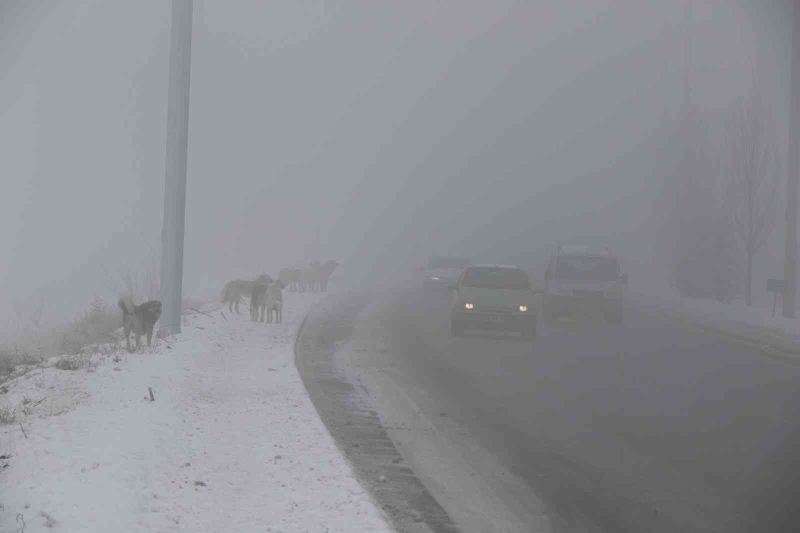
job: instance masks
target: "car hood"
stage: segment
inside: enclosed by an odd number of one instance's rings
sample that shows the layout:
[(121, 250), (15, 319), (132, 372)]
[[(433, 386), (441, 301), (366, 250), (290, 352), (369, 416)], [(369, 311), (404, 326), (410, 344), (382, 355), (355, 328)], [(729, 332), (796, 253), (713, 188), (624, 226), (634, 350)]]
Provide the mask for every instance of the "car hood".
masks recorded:
[(458, 303), (471, 302), (480, 308), (480, 306), (503, 307), (514, 308), (522, 304), (527, 305), (534, 305), (534, 294), (532, 290), (521, 290), (493, 289), (469, 287), (461, 287), (458, 291)]

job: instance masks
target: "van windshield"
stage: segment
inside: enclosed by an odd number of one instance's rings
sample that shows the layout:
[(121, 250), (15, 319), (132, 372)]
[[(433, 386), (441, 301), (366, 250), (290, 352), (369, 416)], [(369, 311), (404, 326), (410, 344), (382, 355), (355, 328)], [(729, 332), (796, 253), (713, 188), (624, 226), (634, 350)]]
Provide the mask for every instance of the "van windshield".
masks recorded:
[(567, 281), (614, 281), (619, 279), (619, 266), (617, 260), (609, 257), (577, 256), (559, 256), (557, 262), (555, 273), (555, 279)]
[(469, 268), (465, 273), (461, 285), (464, 287), (517, 290), (526, 290), (530, 289), (530, 285), (528, 277), (526, 273), (518, 269), (485, 267)]

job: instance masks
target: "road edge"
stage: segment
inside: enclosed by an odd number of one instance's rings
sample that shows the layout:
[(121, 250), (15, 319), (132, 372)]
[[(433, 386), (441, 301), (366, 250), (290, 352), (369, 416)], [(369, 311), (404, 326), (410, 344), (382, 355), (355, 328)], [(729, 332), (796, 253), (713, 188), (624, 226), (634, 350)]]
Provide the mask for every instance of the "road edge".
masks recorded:
[(458, 529), (451, 518), (404, 460), (392, 441), (368, 398), (344, 373), (337, 371), (334, 359), (339, 344), (351, 336), (355, 319), (367, 302), (364, 295), (350, 296), (344, 304), (334, 296), (325, 300), (330, 306), (322, 305), (305, 316), (298, 329), (294, 345), (295, 365), (318, 415), (342, 454), (351, 466), (357, 480), (368, 492), (391, 526), (401, 533), (456, 533)]

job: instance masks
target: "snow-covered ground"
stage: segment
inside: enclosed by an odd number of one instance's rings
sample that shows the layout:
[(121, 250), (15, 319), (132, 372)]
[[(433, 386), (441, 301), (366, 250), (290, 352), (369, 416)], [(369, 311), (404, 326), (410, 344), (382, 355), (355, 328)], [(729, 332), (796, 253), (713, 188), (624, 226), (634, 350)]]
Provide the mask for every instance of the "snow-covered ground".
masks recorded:
[[(311, 404), (294, 364), (293, 342), (301, 321), (317, 296), (287, 294), (285, 323), (278, 325), (253, 324), (246, 315), (223, 317), (220, 311), (186, 315), (183, 333), (138, 354), (118, 353), (97, 354), (79, 362), (88, 364), (80, 370), (36, 369), (0, 388), (0, 411), (7, 423), (0, 425), (0, 531), (37, 531), (100, 532), (182, 531), (199, 532), (390, 531), (385, 519), (355, 478)], [(155, 401), (149, 399), (148, 388), (152, 388)]]
[(750, 339), (754, 341), (782, 348), (800, 352), (800, 320), (784, 318), (781, 314), (781, 303), (779, 298), (774, 318), (772, 315), (772, 307), (749, 307), (739, 301), (729, 304), (708, 300), (682, 297), (675, 291), (664, 290), (658, 291), (638, 289), (629, 293), (631, 297), (644, 304), (653, 306), (669, 312), (676, 313), (689, 320)]

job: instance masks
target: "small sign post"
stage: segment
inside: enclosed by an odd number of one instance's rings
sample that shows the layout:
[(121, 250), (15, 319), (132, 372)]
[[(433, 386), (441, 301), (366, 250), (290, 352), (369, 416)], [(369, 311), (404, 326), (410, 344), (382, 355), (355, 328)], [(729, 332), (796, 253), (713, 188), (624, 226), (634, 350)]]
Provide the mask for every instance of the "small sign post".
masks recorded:
[(775, 317), (776, 307), (778, 294), (783, 295), (786, 288), (785, 280), (773, 279), (767, 279), (767, 291), (773, 293), (774, 295), (772, 314), (773, 319)]

